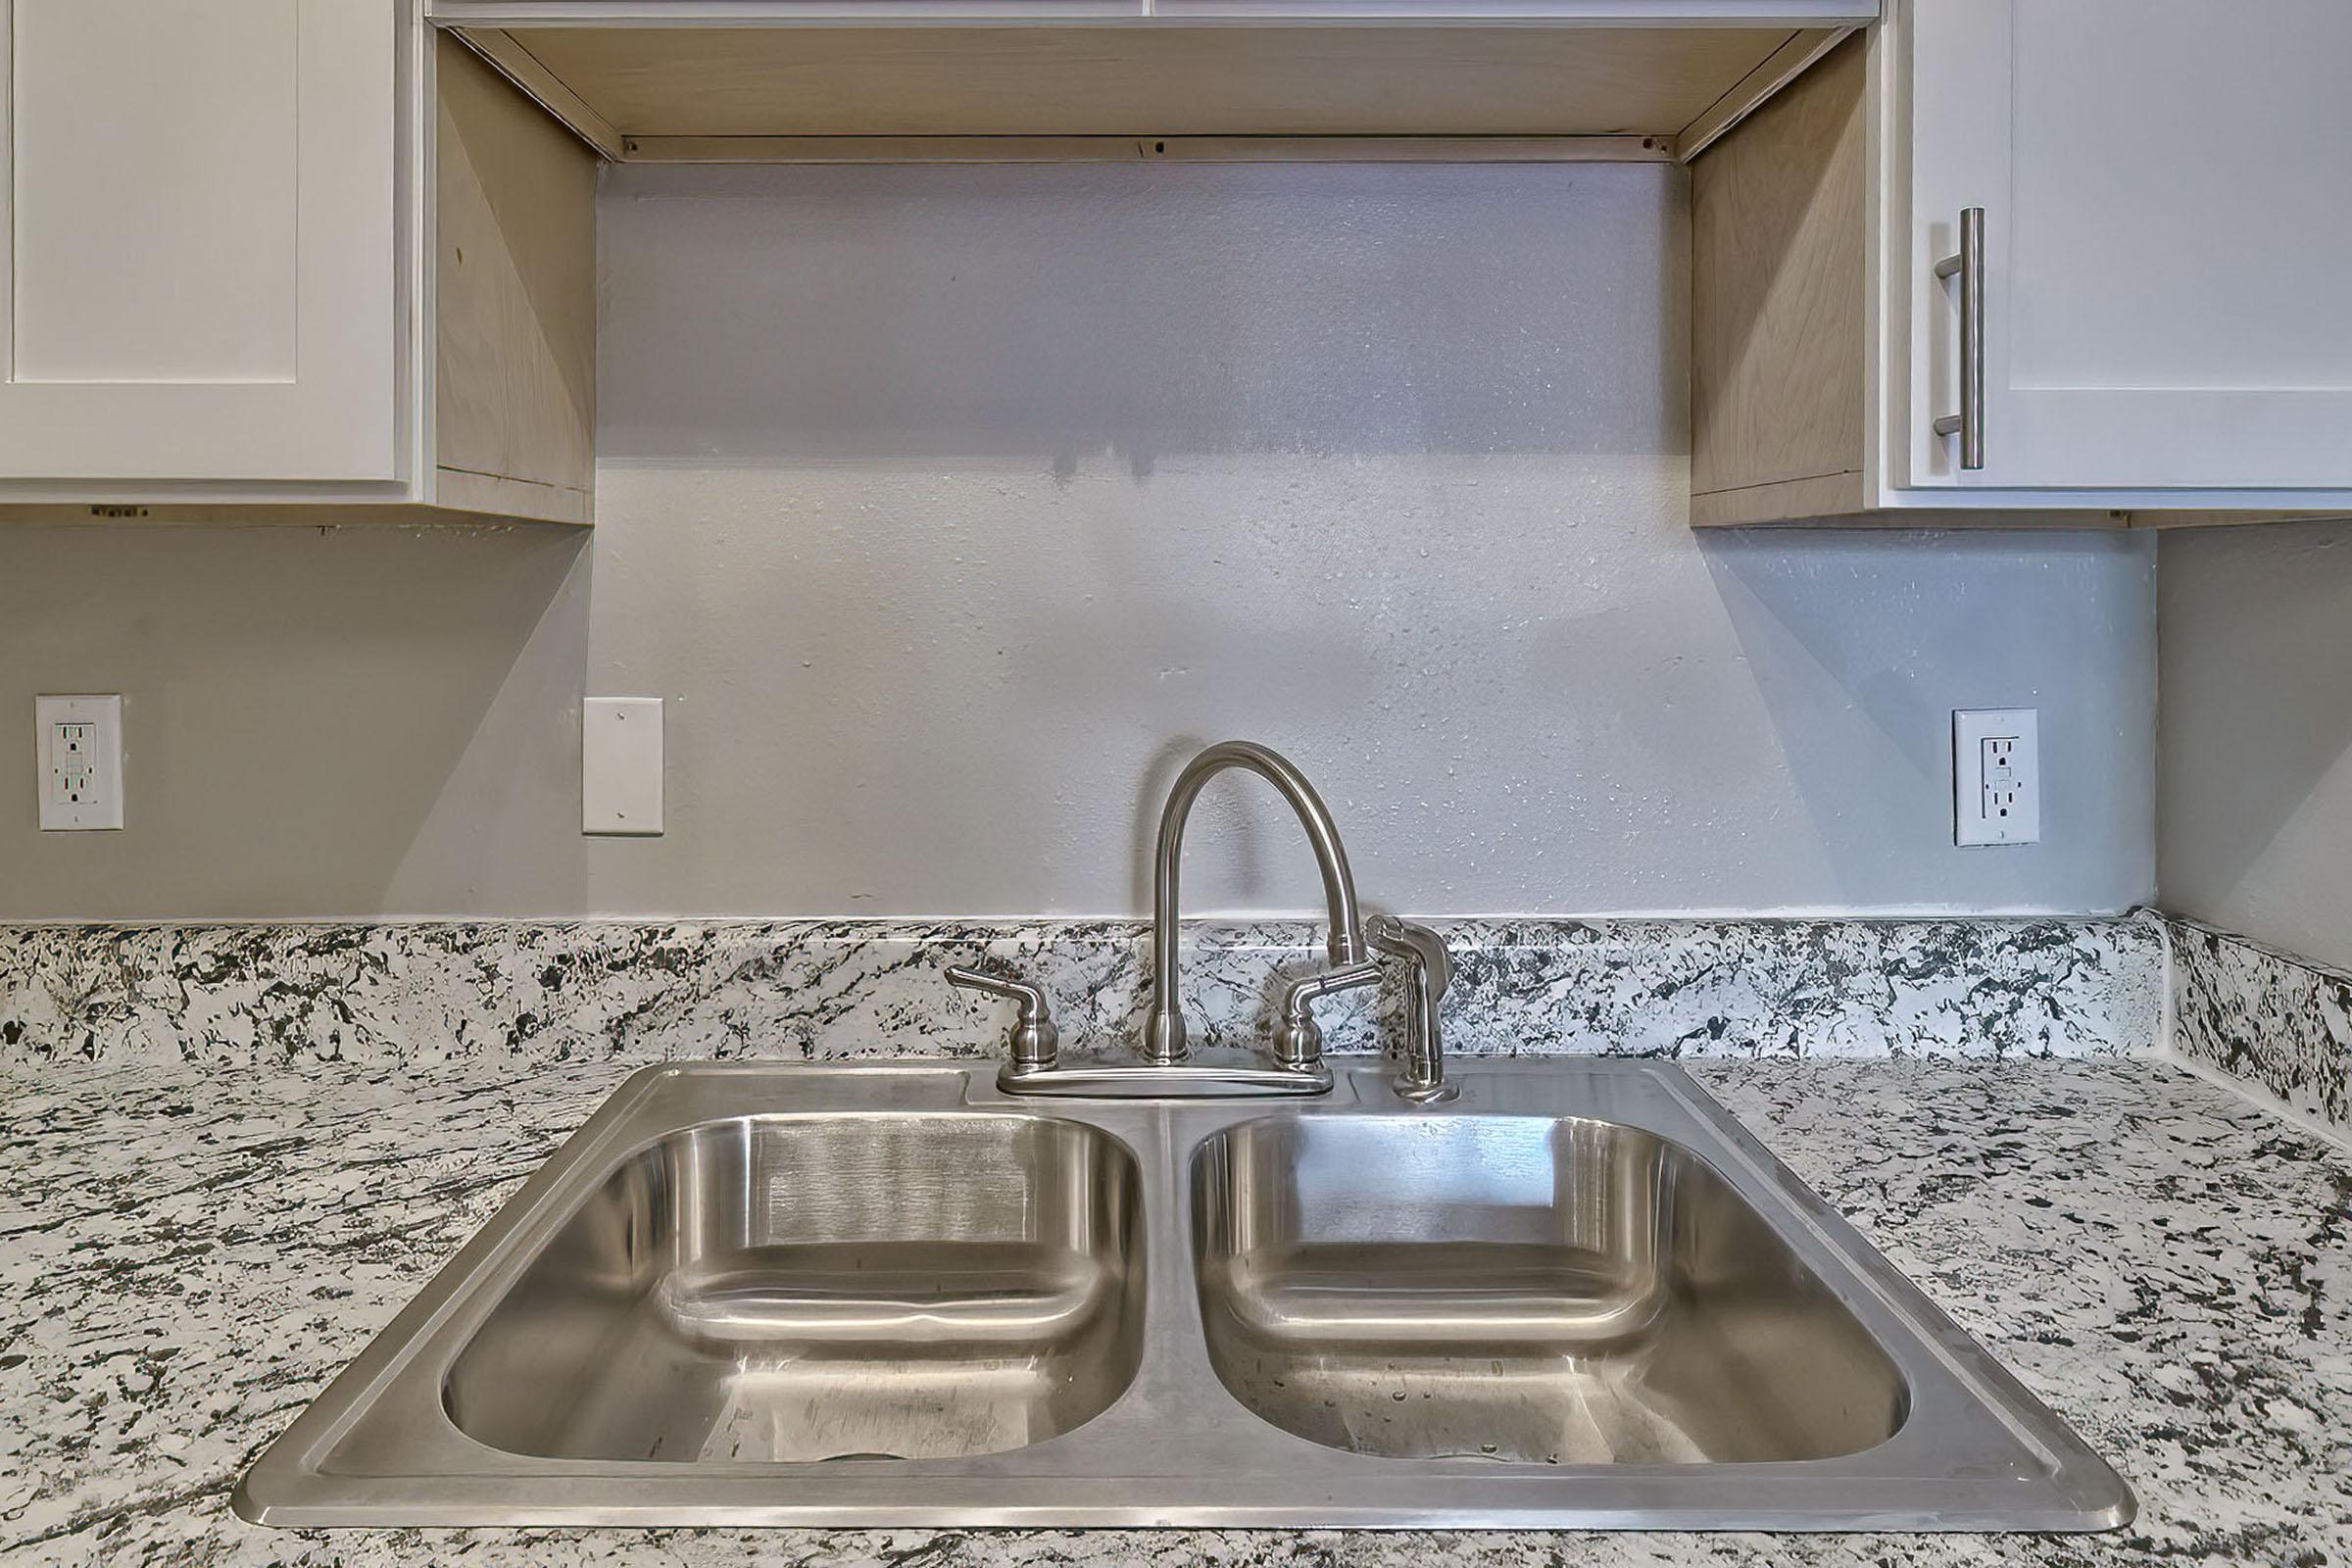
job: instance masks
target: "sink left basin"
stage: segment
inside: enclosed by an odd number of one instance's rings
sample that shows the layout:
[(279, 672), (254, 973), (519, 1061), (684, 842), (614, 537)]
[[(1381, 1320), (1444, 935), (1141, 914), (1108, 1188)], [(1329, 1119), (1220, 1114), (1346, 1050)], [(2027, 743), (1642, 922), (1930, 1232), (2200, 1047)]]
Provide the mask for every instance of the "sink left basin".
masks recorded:
[(633, 1511), (596, 1500), (597, 1480), (627, 1474), (734, 1478), (810, 1466), (848, 1474), (1004, 1453), (1070, 1432), (1113, 1404), (1134, 1377), (1142, 1351), (1145, 1281), (1138, 1162), (1119, 1139), (1077, 1120), (966, 1105), (961, 1070), (737, 1071), (704, 1065), (641, 1072), (620, 1090), (246, 1476), (235, 1504), (248, 1518), (294, 1524), (322, 1509), (343, 1523), (406, 1517), (428, 1490), (434, 1505), (491, 1517), (525, 1477), (541, 1505), (620, 1523)]
[(679, 1129), (630, 1152), (567, 1213), (459, 1352), (444, 1381), (444, 1407), (458, 1430), (494, 1448), (544, 1457), (684, 1462), (966, 1457), (1017, 1448), (1073, 1428), (1104, 1409), (1133, 1377), (1141, 1340), (1134, 1159), (1111, 1137), (1076, 1122), (984, 1113), (741, 1116)]

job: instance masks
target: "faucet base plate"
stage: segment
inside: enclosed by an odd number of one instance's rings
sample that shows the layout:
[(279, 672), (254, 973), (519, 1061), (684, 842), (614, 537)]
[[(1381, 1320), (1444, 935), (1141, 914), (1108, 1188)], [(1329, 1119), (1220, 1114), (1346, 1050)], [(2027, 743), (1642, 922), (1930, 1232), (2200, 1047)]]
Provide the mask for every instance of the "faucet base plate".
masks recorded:
[(1007, 1065), (997, 1076), (998, 1089), (1008, 1095), (1094, 1099), (1158, 1099), (1181, 1100), (1315, 1097), (1328, 1094), (1335, 1083), (1330, 1069), (1320, 1064), (1307, 1068), (1139, 1063), (1133, 1064), (1061, 1066), (1026, 1072)]

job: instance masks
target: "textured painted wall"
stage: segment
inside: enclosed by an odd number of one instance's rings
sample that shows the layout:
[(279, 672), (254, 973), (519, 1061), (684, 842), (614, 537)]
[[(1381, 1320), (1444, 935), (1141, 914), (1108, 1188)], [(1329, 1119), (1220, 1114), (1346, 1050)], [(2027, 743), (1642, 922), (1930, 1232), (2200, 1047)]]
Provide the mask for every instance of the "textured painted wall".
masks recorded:
[[(1147, 904), (1149, 825), (1172, 769), (1197, 743), (1243, 734), (1291, 752), (1332, 800), (1367, 895), (1415, 912), (2114, 910), (2148, 896), (2152, 878), (2153, 545), (2104, 534), (1693, 536), (1686, 525), (1687, 244), (1683, 175), (1666, 167), (1345, 167), (615, 170), (603, 199), (602, 522), (591, 541), (547, 534), (24, 532), (0, 536), (0, 701), (68, 688), (130, 694), (131, 830), (107, 843), (34, 834), (28, 794), (0, 805), (0, 917), (514, 912), (1133, 913)], [(1949, 846), (1948, 710), (2018, 703), (2042, 709), (2046, 844), (1964, 853)], [(669, 835), (657, 841), (583, 841), (576, 832), (576, 702), (582, 691), (669, 697)], [(1187, 861), (1194, 909), (1298, 910), (1317, 897), (1295, 828), (1252, 780), (1204, 796)], [(30, 774), (28, 740), (0, 725), (0, 778)]]
[(2352, 524), (2318, 522), (2167, 533), (2161, 549), (2160, 893), (2169, 909), (2336, 966), (2352, 965)]

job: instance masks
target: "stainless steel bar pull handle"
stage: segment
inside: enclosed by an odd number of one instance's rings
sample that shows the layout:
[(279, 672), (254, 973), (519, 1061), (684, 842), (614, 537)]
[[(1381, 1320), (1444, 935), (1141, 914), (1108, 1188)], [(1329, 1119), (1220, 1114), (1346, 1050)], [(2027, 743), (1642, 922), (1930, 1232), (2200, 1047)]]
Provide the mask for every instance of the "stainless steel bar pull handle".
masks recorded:
[(1984, 209), (1972, 206), (1960, 214), (1960, 252), (1939, 261), (1934, 270), (1939, 280), (1958, 274), (1960, 320), (1960, 414), (1938, 416), (1933, 425), (1937, 436), (1960, 435), (1960, 468), (1980, 471), (1984, 466)]

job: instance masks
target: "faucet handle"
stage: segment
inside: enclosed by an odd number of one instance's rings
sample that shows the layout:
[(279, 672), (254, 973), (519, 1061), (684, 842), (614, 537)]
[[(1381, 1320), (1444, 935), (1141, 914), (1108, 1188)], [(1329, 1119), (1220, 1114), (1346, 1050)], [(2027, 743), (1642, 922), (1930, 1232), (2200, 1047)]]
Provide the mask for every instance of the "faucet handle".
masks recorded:
[(1311, 1013), (1311, 1003), (1335, 992), (1377, 983), (1382, 974), (1378, 962), (1366, 961), (1299, 978), (1283, 990), (1273, 1043), (1276, 1062), (1285, 1069), (1309, 1072), (1320, 1064), (1324, 1038)]
[(1016, 1019), (1008, 1037), (1011, 1072), (1017, 1075), (1054, 1069), (1057, 1058), (1058, 1036), (1044, 990), (1027, 982), (995, 976), (965, 966), (951, 966), (944, 972), (951, 985), (1012, 1000), (1017, 1004)]

